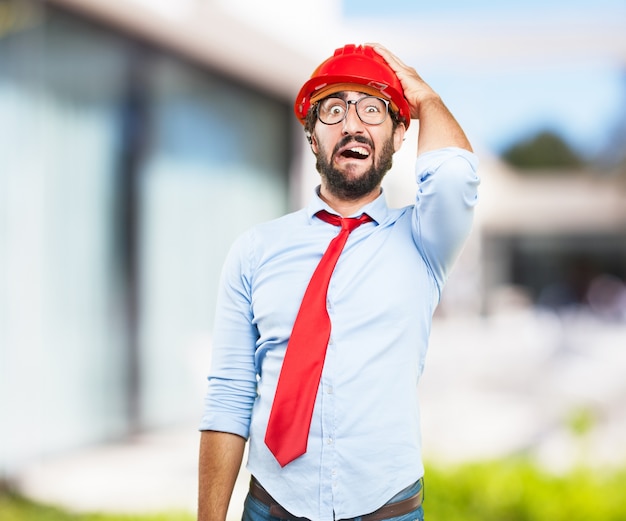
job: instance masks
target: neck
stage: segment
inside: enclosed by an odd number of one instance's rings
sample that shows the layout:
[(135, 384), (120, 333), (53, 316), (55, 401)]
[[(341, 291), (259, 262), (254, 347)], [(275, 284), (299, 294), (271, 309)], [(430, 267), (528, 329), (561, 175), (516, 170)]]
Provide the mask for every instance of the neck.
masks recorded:
[(380, 195), (381, 191), (380, 186), (363, 196), (356, 199), (345, 199), (330, 193), (322, 182), (320, 189), (320, 198), (331, 208), (343, 217), (346, 217), (354, 214), (365, 205), (375, 200)]

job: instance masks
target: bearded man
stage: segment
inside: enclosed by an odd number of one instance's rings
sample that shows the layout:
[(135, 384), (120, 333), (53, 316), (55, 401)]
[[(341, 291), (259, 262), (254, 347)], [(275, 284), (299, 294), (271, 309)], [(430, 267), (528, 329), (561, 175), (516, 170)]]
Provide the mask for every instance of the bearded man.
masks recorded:
[[(208, 393), (201, 427), (198, 520), (224, 521), (247, 441), (250, 447), (247, 465), (252, 477), (243, 512), (243, 521), (303, 520), (410, 521), (423, 519), (423, 473), (417, 387), (424, 366), (432, 318), (446, 280), (471, 229), (478, 188), (477, 160), (463, 131), (435, 91), (412, 69), (385, 48), (376, 44), (340, 48), (317, 68), (297, 96), (294, 107), (314, 154), (321, 181), (306, 208), (253, 228), (235, 242), (224, 266), (219, 295)], [(415, 204), (396, 210), (387, 206), (381, 184), (413, 118), (420, 121), (415, 172), (418, 189)]]

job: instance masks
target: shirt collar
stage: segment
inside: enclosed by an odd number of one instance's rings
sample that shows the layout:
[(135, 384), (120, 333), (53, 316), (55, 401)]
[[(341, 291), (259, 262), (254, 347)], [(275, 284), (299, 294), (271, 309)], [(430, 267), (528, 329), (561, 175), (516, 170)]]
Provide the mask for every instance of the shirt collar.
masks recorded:
[[(362, 207), (356, 212), (348, 217), (357, 217), (364, 213), (368, 214), (377, 224), (384, 222), (388, 215), (389, 211), (382, 187), (381, 189), (381, 193), (375, 200)], [(316, 213), (321, 210), (325, 210), (332, 214), (338, 215), (339, 214), (323, 201), (320, 196), (320, 186), (318, 185), (315, 189), (314, 194), (306, 208), (307, 216), (311, 222)]]

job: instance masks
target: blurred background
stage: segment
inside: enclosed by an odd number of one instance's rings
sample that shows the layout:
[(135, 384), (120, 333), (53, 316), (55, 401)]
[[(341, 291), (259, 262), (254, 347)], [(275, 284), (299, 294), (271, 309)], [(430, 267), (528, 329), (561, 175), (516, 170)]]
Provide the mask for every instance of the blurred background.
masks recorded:
[[(126, 511), (194, 507), (198, 425), (210, 352), (216, 286), (222, 262), (233, 239), (251, 225), (305, 205), (318, 179), (312, 156), (292, 111), (293, 97), (316, 65), (345, 43), (381, 42), (422, 75), (438, 91), (467, 132), (479, 156), (483, 181), (476, 225), (437, 312), (430, 353), (421, 389), (425, 455), (439, 461), (468, 461), (525, 453), (555, 472), (577, 464), (620, 466), (626, 463), (626, 4), (623, 0), (488, 1), (318, 0), (315, 4), (277, 0), (0, 0), (0, 482), (29, 496), (78, 509)], [(393, 206), (410, 204), (416, 191), (412, 174), (418, 124), (414, 124), (384, 184)]]

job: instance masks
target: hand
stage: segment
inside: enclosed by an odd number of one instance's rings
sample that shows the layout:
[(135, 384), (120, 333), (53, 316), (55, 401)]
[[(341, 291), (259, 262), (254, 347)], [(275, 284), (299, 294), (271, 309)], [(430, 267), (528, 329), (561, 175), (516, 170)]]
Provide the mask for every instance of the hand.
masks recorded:
[(420, 120), (418, 139), (418, 154), (437, 149), (453, 146), (472, 151), (472, 147), (459, 124), (444, 104), (440, 97), (418, 74), (414, 69), (408, 66), (382, 45), (374, 43), (369, 45), (386, 60), (389, 66), (396, 74), (402, 85), (405, 97), (409, 103), (411, 118)]
[(438, 95), (418, 74), (415, 69), (408, 66), (404, 63), (396, 56), (383, 46), (377, 43), (369, 43), (365, 45), (372, 46), (374, 50), (383, 57), (390, 67), (396, 74), (402, 85), (405, 97), (409, 103), (411, 116), (412, 119), (419, 119), (420, 115), (420, 108), (423, 102), (427, 100), (440, 100)]

